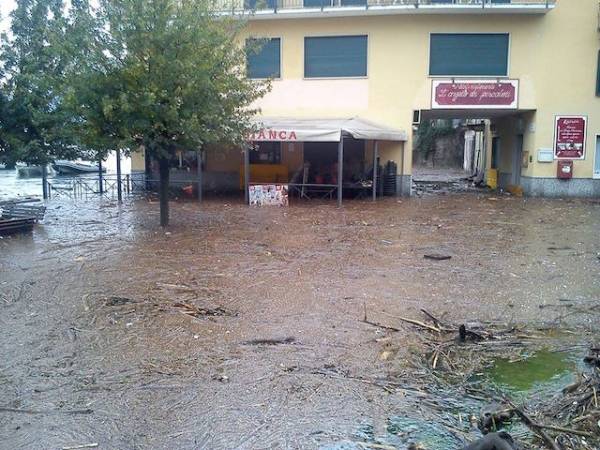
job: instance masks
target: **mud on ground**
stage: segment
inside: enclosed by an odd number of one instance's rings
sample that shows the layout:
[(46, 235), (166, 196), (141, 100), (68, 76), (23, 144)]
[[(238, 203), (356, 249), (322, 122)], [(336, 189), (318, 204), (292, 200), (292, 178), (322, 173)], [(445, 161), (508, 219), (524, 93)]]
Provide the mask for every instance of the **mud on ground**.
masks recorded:
[[(202, 204), (172, 203), (172, 228), (165, 234), (158, 226), (158, 204), (137, 200), (124, 204), (51, 202), (43, 225), (32, 235), (0, 239), (0, 406), (16, 410), (0, 412), (0, 449), (47, 449), (95, 442), (103, 449), (288, 448), (359, 448), (354, 444), (390, 433), (390, 417), (421, 417), (435, 422), (435, 412), (415, 403), (407, 391), (382, 389), (376, 381), (392, 377), (409, 383), (416, 376), (411, 362), (424, 351), (420, 331), (395, 316), (416, 317), (422, 307), (450, 321), (496, 320), (509, 324), (573, 323), (588, 331), (598, 328), (598, 315), (566, 315), (556, 305), (560, 300), (591, 301), (600, 298), (600, 205), (597, 201), (524, 199), (468, 194), (416, 199), (348, 202), (339, 210), (331, 203), (301, 203), (288, 208), (249, 208), (236, 201), (211, 200)], [(365, 309), (369, 320), (401, 329), (395, 333), (363, 322)], [(441, 261), (423, 258), (425, 254), (450, 255), (452, 259)]]

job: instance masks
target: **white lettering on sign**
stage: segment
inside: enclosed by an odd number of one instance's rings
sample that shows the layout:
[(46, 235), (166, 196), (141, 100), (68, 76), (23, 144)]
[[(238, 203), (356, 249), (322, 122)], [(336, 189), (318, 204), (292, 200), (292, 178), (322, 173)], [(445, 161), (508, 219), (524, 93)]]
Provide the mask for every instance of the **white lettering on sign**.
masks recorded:
[(492, 80), (488, 79), (474, 80), (436, 80), (432, 80), (432, 108), (443, 109), (516, 109), (518, 106), (518, 90), (519, 84), (518, 80)]

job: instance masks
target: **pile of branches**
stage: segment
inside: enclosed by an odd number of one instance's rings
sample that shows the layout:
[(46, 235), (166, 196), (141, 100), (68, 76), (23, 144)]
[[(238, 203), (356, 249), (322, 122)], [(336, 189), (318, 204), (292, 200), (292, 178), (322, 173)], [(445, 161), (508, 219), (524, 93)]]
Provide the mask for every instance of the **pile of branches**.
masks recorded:
[[(520, 420), (537, 438), (542, 445), (553, 450), (572, 450), (597, 449), (600, 444), (600, 354), (600, 347), (594, 345), (585, 359), (588, 368), (576, 381), (548, 399), (537, 400), (526, 406), (518, 406), (495, 386), (484, 383), (475, 387), (471, 378), (488, 365), (491, 360), (499, 357), (518, 360), (524, 348), (535, 351), (548, 345), (545, 337), (526, 330), (494, 323), (452, 323), (442, 320), (423, 309), (424, 320), (401, 317), (396, 318), (427, 332), (425, 342), (429, 350), (422, 355), (422, 362), (437, 382), (443, 385), (443, 390), (462, 388), (465, 396), (487, 403), (499, 405), (496, 410), (489, 411), (472, 420), (484, 434), (499, 430), (515, 420)], [(394, 331), (398, 329), (368, 321), (365, 314), (365, 322)], [(444, 372), (444, 377), (437, 376), (435, 372)]]
[[(568, 424), (571, 429), (577, 429), (579, 436), (591, 438), (600, 441), (600, 402), (598, 398), (600, 394), (600, 348), (592, 347), (588, 356), (584, 359), (591, 371), (579, 375), (577, 381), (563, 389), (561, 393), (543, 406), (542, 415)], [(569, 447), (563, 444), (563, 448), (587, 448), (585, 447)], [(576, 442), (580, 444), (585, 444), (585, 442)]]

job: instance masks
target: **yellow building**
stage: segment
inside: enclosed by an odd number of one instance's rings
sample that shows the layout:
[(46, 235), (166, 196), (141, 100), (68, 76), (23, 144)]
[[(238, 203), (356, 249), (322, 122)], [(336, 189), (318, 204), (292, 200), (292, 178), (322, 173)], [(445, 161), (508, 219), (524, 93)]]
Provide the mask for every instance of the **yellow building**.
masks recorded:
[[(372, 171), (373, 149), (377, 146), (380, 165), (395, 161), (398, 172), (396, 190), (398, 195), (410, 195), (414, 128), (417, 121), (441, 118), (478, 118), (491, 120), (486, 141), (486, 168), (496, 169), (499, 186), (519, 185), (527, 195), (600, 196), (600, 5), (598, 0), (245, 0), (238, 0), (227, 7), (227, 14), (242, 14), (247, 21), (247, 40), (262, 39), (260, 50), (249, 55), (248, 72), (252, 78), (272, 78), (272, 90), (258, 102), (263, 136), (254, 136), (258, 151), (250, 152), (250, 181), (291, 181), (310, 157), (318, 156), (312, 180), (334, 185), (341, 181), (332, 173), (339, 169), (335, 137), (327, 144), (317, 142), (319, 129), (337, 130), (344, 145), (343, 176), (358, 182)], [(204, 166), (207, 185), (236, 187), (244, 177), (243, 160), (238, 149), (225, 152), (207, 152)], [(273, 165), (274, 177), (260, 164)], [(362, 122), (369, 124), (371, 134), (363, 133)], [(345, 127), (346, 120), (359, 121)]]

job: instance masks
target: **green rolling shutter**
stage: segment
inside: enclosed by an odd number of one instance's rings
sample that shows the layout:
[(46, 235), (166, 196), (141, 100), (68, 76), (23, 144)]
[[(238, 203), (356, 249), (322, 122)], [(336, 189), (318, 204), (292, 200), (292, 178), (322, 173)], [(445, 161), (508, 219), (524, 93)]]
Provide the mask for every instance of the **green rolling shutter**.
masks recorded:
[(435, 76), (508, 76), (509, 34), (431, 34), (430, 43), (430, 75)]
[(281, 74), (280, 63), (280, 38), (271, 38), (269, 39), (247, 39), (247, 74), (249, 78), (255, 78), (259, 79), (268, 78), (280, 78)]
[(304, 58), (304, 73), (306, 78), (335, 77), (363, 77), (367, 75), (367, 36), (329, 36), (327, 37), (305, 37)]

